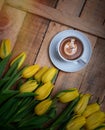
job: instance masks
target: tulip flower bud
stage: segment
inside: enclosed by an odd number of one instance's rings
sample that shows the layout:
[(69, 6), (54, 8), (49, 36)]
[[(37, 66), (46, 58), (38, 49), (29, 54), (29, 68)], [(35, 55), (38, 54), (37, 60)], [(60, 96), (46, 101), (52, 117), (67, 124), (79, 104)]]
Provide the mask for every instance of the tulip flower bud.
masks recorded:
[(49, 67), (45, 66), (39, 70), (35, 75), (34, 77), (39, 83), (41, 81), (43, 74), (49, 69), (47, 68)]
[(88, 104), (88, 102), (90, 98), (90, 94), (85, 94), (83, 95), (82, 95), (74, 110), (75, 113), (79, 115), (83, 113), (85, 110)]
[(41, 67), (37, 64), (29, 66), (26, 68), (25, 68), (22, 74), (22, 77), (25, 78), (29, 78), (33, 76), (40, 68)]
[(82, 128), (86, 122), (85, 117), (81, 116), (80, 116), (78, 117), (77, 117), (69, 121), (66, 126), (66, 130), (80, 130), (81, 126)]
[(11, 52), (11, 43), (9, 39), (6, 39), (2, 40), (2, 41), (0, 49), (0, 57), (3, 59), (8, 56)]
[(45, 83), (49, 81), (53, 81), (52, 80), (57, 73), (58, 71), (56, 68), (52, 67), (51, 69), (50, 67), (42, 77), (42, 82)]
[(57, 96), (62, 103), (66, 103), (71, 101), (75, 99), (75, 98), (79, 96), (79, 93), (77, 89), (75, 88), (71, 88), (66, 91), (63, 91), (58, 94), (58, 96)]
[(10, 65), (12, 66), (13, 64), (17, 63), (18, 65), (17, 69), (18, 68), (19, 69), (22, 65), (24, 62), (26, 58), (26, 54), (27, 53), (23, 52), (17, 56), (11, 63)]
[(85, 125), (87, 129), (92, 130), (98, 127), (104, 122), (105, 114), (104, 112), (98, 111), (92, 114), (86, 118), (86, 125)]
[(26, 82), (21, 86), (20, 87), (20, 91), (21, 93), (26, 92), (33, 92), (38, 86), (37, 82), (34, 80), (30, 80)]
[(97, 111), (101, 110), (100, 109), (100, 105), (96, 103), (95, 103), (88, 105), (86, 109), (83, 113), (83, 115), (85, 118), (89, 116)]
[(39, 116), (44, 114), (48, 111), (52, 104), (52, 100), (51, 99), (47, 99), (43, 101), (36, 105), (35, 110), (34, 108), (35, 114), (37, 114)]
[(38, 100), (43, 100), (48, 97), (52, 90), (54, 86), (53, 85), (50, 81), (46, 83), (38, 88), (35, 92), (36, 96), (34, 97)]

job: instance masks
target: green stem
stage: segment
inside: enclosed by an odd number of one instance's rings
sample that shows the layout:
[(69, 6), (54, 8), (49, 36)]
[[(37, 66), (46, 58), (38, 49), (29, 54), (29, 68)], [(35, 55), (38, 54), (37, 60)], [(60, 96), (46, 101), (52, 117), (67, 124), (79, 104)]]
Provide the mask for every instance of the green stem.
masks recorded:
[(11, 56), (11, 54), (7, 56), (7, 57), (0, 61), (0, 78), (1, 78), (7, 64)]
[(16, 73), (16, 74), (11, 76), (10, 80), (6, 83), (4, 84), (6, 85), (4, 85), (2, 90), (6, 90), (10, 89), (13, 84), (14, 86), (14, 83), (17, 83), (15, 82), (21, 78), (22, 71), (24, 70), (19, 71), (21, 72)]
[(7, 91), (2, 91), (0, 94), (0, 106), (6, 101), (12, 97), (18, 94), (20, 92), (16, 90), (5, 90)]
[(79, 100), (79, 97), (74, 100), (69, 104), (68, 105), (64, 111), (59, 115), (59, 118), (58, 116), (54, 122), (53, 122), (49, 128), (49, 130), (54, 130), (58, 127), (63, 123), (67, 122), (67, 121), (70, 117), (73, 111), (75, 106)]

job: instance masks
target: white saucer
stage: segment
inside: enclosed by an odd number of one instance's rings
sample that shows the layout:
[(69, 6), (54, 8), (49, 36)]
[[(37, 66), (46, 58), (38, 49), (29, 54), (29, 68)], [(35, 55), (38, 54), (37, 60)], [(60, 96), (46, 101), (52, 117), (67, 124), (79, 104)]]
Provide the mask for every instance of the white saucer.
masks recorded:
[[(88, 63), (90, 59), (92, 53), (91, 44), (88, 38), (82, 33), (78, 31), (74, 30), (66, 30), (64, 31), (63, 31), (54, 36), (50, 44), (49, 49), (49, 55), (52, 62), (57, 68), (63, 71), (68, 72), (75, 72), (80, 70), (85, 67)], [(78, 63), (63, 61), (65, 60), (61, 59), (57, 51), (56, 47), (59, 41), (62, 40), (67, 37), (71, 37), (69, 36), (74, 37), (76, 37), (81, 40), (84, 45), (84, 49), (83, 56), (85, 59), (86, 63), (84, 64), (80, 62), (76, 62)]]

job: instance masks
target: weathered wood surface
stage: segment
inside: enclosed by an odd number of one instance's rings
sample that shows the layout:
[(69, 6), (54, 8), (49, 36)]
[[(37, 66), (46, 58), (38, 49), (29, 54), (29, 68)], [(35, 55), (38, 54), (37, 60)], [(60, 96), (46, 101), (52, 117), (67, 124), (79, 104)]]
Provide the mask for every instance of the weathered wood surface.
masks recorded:
[(4, 3), (4, 0), (1, 0), (0, 3), (0, 11)]
[[(31, 0), (27, 0), (23, 3), (24, 0), (20, 1), (14, 0), (8, 0), (4, 3), (3, 4), (3, 0), (1, 0), (0, 6), (2, 14), (9, 19), (8, 25), (7, 23), (4, 27), (4, 29), (1, 25), (0, 36), (0, 40), (4, 38), (10, 38), (12, 42), (13, 52), (13, 56), (17, 56), (20, 52), (25, 51), (27, 54), (27, 59), (25, 63), (26, 64), (30, 64), (37, 63), (41, 65), (42, 66), (46, 65), (51, 66), (53, 66), (49, 58), (48, 52), (48, 48), (51, 40), (58, 32), (68, 29), (76, 29), (77, 25), (73, 28), (69, 28), (68, 26), (60, 24), (64, 22), (57, 23), (55, 22), (55, 18), (59, 19), (59, 13), (61, 14), (67, 18), (72, 21), (71, 17), (81, 19), (82, 21), (86, 21), (89, 25), (91, 27), (91, 31), (94, 31), (89, 23), (94, 23), (94, 27), (93, 28), (96, 29), (100, 29), (97, 31), (103, 30), (101, 31), (105, 32), (104, 28), (99, 28), (100, 26), (103, 27), (103, 25), (105, 21), (105, 11), (104, 7), (102, 3), (105, 3), (105, 0), (100, 1), (96, 0), (96, 2), (93, 0), (58, 0), (60, 1), (54, 0), (42, 0), (44, 1), (38, 0), (37, 1)], [(80, 91), (85, 93), (88, 92), (92, 94), (92, 101), (90, 102), (93, 102), (99, 98), (99, 101), (102, 102), (102, 108), (105, 112), (105, 62), (104, 58), (105, 54), (105, 39), (102, 39), (92, 35), (94, 33), (90, 32), (90, 34), (85, 33), (85, 34), (89, 39), (91, 41), (93, 52), (91, 59), (89, 63), (85, 68), (78, 72), (74, 73), (67, 73), (60, 71), (59, 72), (55, 85), (56, 87), (54, 88), (53, 95), (60, 90), (71, 87), (76, 87), (81, 90)], [(48, 8), (53, 10), (53, 11), (57, 10), (58, 14), (53, 15), (50, 14), (55, 12), (44, 12), (49, 14), (47, 18), (49, 18), (53, 16), (53, 21), (51, 21), (42, 17), (36, 15), (34, 14), (39, 14), (38, 13), (34, 11), (38, 11), (42, 13), (43, 7), (45, 10), (45, 7), (49, 7)], [(80, 30), (84, 29), (83, 28), (81, 23)], [(32, 7), (30, 11), (30, 6)], [(22, 4), (21, 8), (19, 5), (21, 5)], [(66, 19), (64, 18), (63, 22)], [(95, 25), (99, 25), (98, 27), (96, 26)], [(35, 6), (37, 3), (37, 7)], [(76, 20), (73, 21), (76, 24), (75, 22)], [(13, 6), (15, 7), (10, 7)], [(40, 5), (40, 10), (39, 8)]]
[(12, 44), (12, 48), (13, 48), (17, 39), (18, 35), (19, 32), (24, 20), (26, 13), (15, 8), (9, 6), (5, 4), (2, 8), (0, 12), (1, 13), (2, 21), (0, 24), (2, 25), (3, 23), (3, 26), (0, 26), (0, 40), (7, 38), (9, 38), (11, 40)]
[(38, 15), (52, 20), (56, 22), (64, 24), (84, 31), (95, 35), (98, 36), (105, 38), (105, 30), (104, 26), (101, 25), (96, 22), (95, 23), (90, 21), (90, 22), (86, 20), (84, 20), (79, 17), (77, 17), (73, 15), (66, 15), (60, 11), (56, 9), (41, 4), (32, 0), (28, 1), (30, 0), (24, 0), (20, 1), (16, 0), (7, 0), (7, 3), (12, 6), (28, 12), (33, 13)]

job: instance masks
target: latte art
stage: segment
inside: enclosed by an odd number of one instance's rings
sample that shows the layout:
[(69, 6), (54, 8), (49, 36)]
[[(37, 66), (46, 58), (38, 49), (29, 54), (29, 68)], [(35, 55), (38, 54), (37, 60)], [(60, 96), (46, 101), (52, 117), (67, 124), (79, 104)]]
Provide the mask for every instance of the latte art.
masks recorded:
[(75, 39), (71, 39), (71, 42), (69, 41), (65, 44), (64, 49), (65, 54), (70, 55), (68, 56), (74, 55), (77, 51), (77, 44), (73, 43), (75, 42)]
[(83, 46), (81, 41), (78, 39), (74, 37), (69, 37), (65, 39), (61, 42), (59, 50), (62, 57), (63, 57), (68, 60), (74, 60), (78, 58), (82, 55), (83, 50)]

